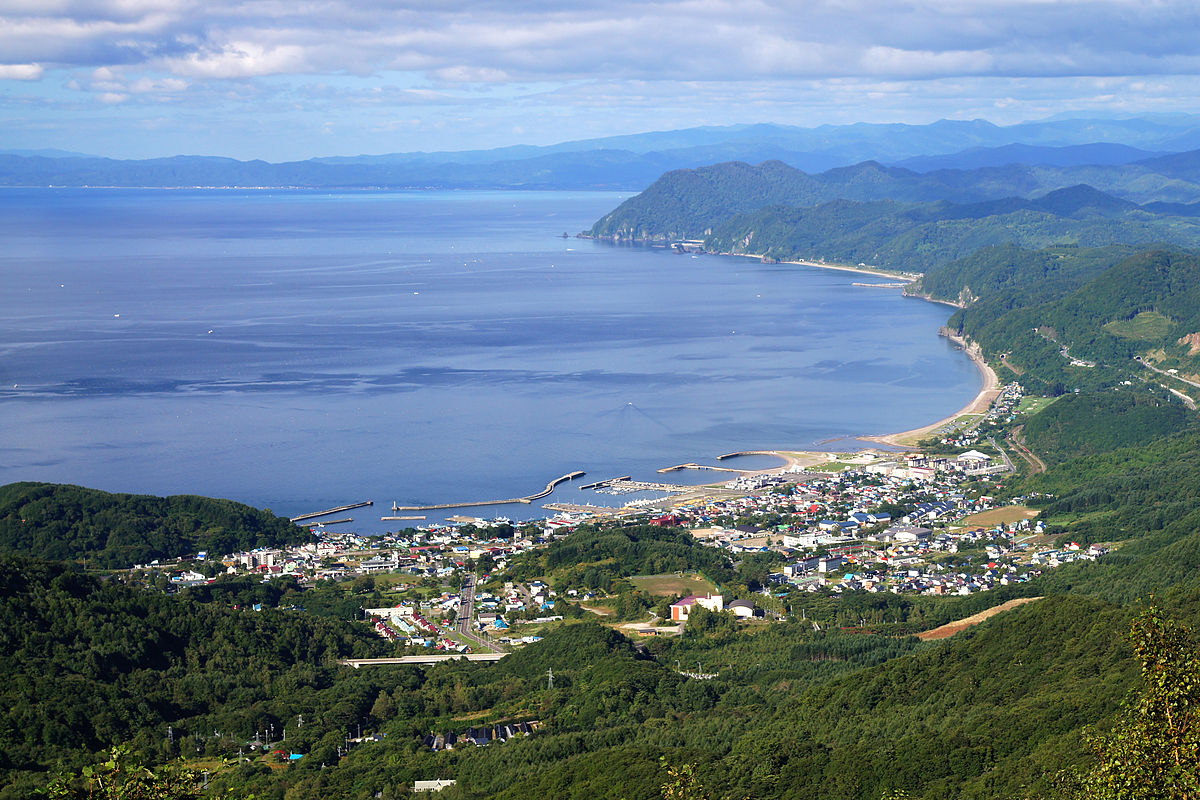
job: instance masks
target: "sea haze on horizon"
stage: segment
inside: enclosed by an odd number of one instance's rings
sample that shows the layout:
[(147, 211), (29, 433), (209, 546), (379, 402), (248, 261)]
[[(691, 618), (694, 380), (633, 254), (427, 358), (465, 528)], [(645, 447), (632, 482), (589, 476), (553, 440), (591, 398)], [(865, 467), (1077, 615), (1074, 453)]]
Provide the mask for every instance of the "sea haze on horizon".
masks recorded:
[[(373, 498), (377, 507), (357, 510), (353, 530), (395, 529), (378, 521), (393, 501), (408, 505), (524, 496), (570, 470), (586, 470), (589, 481), (625, 474), (657, 481), (656, 468), (744, 449), (809, 449), (829, 439), (912, 428), (954, 412), (979, 391), (980, 377), (969, 360), (936, 334), (949, 310), (886, 290), (852, 286), (877, 279), (852, 273), (616, 246), (572, 237), (621, 202), (622, 194), (594, 192), (326, 192), (203, 190), (30, 190), (0, 191), (0, 289), (7, 300), (0, 322), (0, 396), (6, 419), (0, 439), (0, 483), (24, 480), (68, 482), (114, 491), (221, 495), (290, 515)], [(538, 506), (497, 506), (445, 512), (520, 517), (542, 514)], [(622, 503), (564, 485), (545, 501)], [(675, 474), (665, 480), (694, 483), (720, 474)]]

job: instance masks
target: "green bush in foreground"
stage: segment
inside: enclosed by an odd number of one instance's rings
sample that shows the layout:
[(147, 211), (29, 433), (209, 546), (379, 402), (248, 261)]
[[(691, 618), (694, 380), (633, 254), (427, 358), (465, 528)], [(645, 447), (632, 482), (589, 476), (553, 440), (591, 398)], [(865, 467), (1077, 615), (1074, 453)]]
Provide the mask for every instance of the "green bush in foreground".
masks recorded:
[(1156, 606), (1152, 606), (1134, 621), (1130, 637), (1145, 685), (1141, 695), (1132, 699), (1112, 732), (1103, 736), (1088, 734), (1098, 763), (1085, 771), (1065, 772), (1061, 778), (1065, 796), (1079, 800), (1192, 800), (1200, 796), (1200, 656), (1192, 643), (1188, 628), (1165, 618)]

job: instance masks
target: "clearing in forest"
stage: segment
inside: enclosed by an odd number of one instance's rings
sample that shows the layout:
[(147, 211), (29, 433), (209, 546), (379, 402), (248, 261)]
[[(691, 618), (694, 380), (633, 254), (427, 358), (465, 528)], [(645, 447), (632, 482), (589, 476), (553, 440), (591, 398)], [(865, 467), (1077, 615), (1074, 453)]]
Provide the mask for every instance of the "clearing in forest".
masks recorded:
[(1020, 605), (1042, 599), (1041, 597), (1032, 597), (1028, 598), (1017, 598), (963, 619), (952, 622), (931, 630), (917, 634), (919, 640), (926, 641), (948, 638), (960, 631), (978, 624), (992, 616)]

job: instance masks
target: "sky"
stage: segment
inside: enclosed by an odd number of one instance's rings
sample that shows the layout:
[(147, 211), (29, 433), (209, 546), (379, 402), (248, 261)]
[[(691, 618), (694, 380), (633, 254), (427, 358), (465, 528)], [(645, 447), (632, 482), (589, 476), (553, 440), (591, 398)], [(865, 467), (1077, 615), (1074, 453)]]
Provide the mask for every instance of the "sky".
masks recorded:
[(0, 149), (54, 148), (128, 159), (193, 153), (278, 162), (318, 156), (475, 149), (521, 144), (539, 144), (694, 126), (765, 122), (805, 126), (859, 122), (927, 123), (940, 119), (986, 119), (1001, 125), (1063, 114), (1200, 113), (1200, 4), (1192, 0), (663, 0), (120, 0), (0, 0)]

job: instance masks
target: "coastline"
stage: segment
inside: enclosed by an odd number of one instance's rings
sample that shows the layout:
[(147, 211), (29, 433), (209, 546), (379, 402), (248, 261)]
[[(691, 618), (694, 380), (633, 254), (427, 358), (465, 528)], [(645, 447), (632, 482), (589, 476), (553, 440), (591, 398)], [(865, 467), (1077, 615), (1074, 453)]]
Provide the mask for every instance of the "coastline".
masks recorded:
[[(975, 397), (957, 412), (929, 424), (909, 430), (886, 434), (864, 435), (853, 437), (860, 441), (902, 449), (914, 449), (917, 442), (934, 431), (965, 415), (984, 414), (1001, 391), (998, 377), (983, 357), (978, 345), (964, 338), (948, 332), (943, 328), (939, 333), (960, 346), (976, 366), (984, 380), (983, 385)], [(894, 280), (903, 279), (911, 283), (921, 277), (920, 273), (891, 272), (865, 267), (827, 263), (801, 259), (775, 262), (781, 264), (794, 265), (861, 274)], [(962, 304), (954, 301), (938, 299), (901, 290), (905, 296), (955, 308), (963, 308)], [(788, 461), (780, 470), (797, 463), (782, 453), (798, 453), (802, 451), (775, 450), (770, 452)], [(713, 253), (708, 255), (730, 256), (762, 259), (764, 256), (727, 252)], [(580, 234), (581, 238), (599, 238)], [(776, 470), (762, 470), (768, 472)]]
[[(796, 265), (863, 274), (892, 279), (904, 279), (910, 283), (921, 277), (919, 273), (889, 272), (873, 268), (833, 264), (803, 260), (794, 261), (778, 261), (779, 264)], [(724, 255), (739, 255), (741, 254), (725, 253)]]
[[(858, 440), (904, 449), (912, 449), (918, 441), (934, 431), (965, 415), (985, 413), (1001, 391), (998, 376), (985, 360), (978, 345), (960, 336), (948, 332), (944, 329), (938, 333), (944, 335), (960, 347), (971, 359), (983, 377), (984, 383), (977, 395), (966, 405), (955, 413), (924, 426), (896, 433), (858, 436)], [(909, 277), (909, 273), (892, 273), (866, 268), (799, 260), (781, 263), (858, 273), (890, 278)], [(907, 296), (956, 308), (963, 307), (958, 303), (905, 292)]]
[(987, 363), (983, 357), (978, 344), (956, 335), (948, 333), (943, 333), (952, 341), (959, 345), (975, 364), (984, 379), (984, 384), (979, 393), (965, 406), (957, 412), (935, 422), (918, 428), (890, 434), (863, 436), (858, 437), (860, 440), (905, 449), (911, 449), (919, 439), (965, 415), (985, 413), (1001, 390), (997, 374)]

